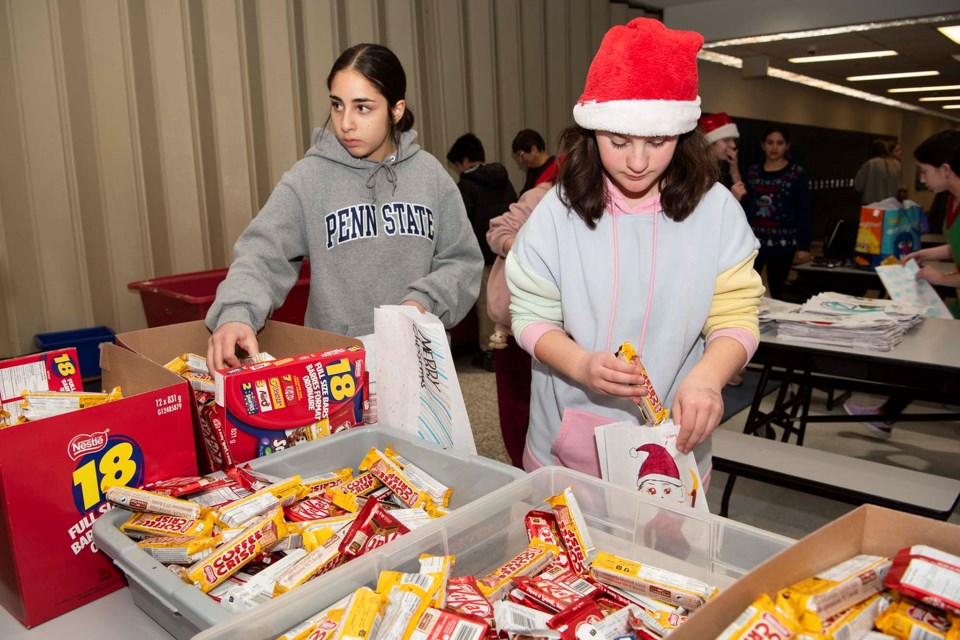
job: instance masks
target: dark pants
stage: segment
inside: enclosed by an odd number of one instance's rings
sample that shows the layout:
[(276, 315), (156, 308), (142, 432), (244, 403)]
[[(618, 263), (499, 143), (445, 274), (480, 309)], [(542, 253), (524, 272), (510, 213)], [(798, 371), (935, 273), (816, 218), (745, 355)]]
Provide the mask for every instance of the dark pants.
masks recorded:
[(885, 403), (881, 406), (881, 413), (886, 416), (899, 414), (904, 411), (911, 402), (912, 400), (909, 396), (895, 395), (889, 397)]
[(511, 335), (504, 349), (494, 350), (496, 382), (497, 389), (500, 426), (505, 447), (512, 463), (516, 467), (523, 469), (522, 461), (529, 420), (531, 388), (531, 356), (520, 347)]
[(765, 265), (767, 269), (767, 276), (768, 290), (766, 295), (781, 301), (783, 288), (789, 276), (794, 256), (794, 252), (766, 252), (761, 248), (755, 260), (754, 269), (761, 274)]

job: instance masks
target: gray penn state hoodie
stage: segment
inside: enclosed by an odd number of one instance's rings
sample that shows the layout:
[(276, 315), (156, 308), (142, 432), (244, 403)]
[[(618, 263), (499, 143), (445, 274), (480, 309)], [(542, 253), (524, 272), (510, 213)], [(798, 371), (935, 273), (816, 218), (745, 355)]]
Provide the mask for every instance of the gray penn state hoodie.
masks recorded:
[(267, 202), (234, 244), (234, 260), (205, 319), (211, 331), (228, 321), (242, 321), (258, 331), (275, 308), (280, 306), (297, 280), (300, 267), (290, 262), (302, 256), (310, 259), (310, 293), (305, 325), (355, 337), (373, 332), (374, 307), (414, 300), (439, 317), (449, 329), (462, 319), (477, 300), (484, 263), (457, 187), (438, 160), (415, 144), (416, 131), (403, 132), (398, 153), (382, 162), (353, 158), (331, 132), (318, 127), (313, 134), (313, 143), (307, 154), (283, 175)]

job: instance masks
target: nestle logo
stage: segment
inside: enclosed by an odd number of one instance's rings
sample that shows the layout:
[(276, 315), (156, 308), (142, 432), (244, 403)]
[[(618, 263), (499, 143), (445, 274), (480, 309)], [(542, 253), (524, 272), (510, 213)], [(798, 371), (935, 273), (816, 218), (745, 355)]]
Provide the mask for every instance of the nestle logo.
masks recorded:
[(100, 432), (96, 432), (92, 434), (79, 434), (72, 439), (68, 445), (68, 456), (74, 461), (83, 456), (90, 453), (99, 451), (105, 448), (108, 440), (109, 429)]

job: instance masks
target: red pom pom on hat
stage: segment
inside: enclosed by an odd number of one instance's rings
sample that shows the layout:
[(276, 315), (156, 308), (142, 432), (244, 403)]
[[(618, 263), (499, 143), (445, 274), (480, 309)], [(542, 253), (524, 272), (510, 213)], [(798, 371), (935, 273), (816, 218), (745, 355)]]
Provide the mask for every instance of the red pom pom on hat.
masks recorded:
[(728, 138), (739, 138), (739, 132), (735, 124), (726, 113), (722, 112), (714, 114), (704, 115), (699, 119), (698, 126), (703, 133), (707, 142), (711, 143)]
[(698, 92), (697, 53), (702, 48), (703, 36), (696, 32), (667, 29), (660, 21), (647, 18), (637, 18), (624, 25), (612, 27), (606, 34), (588, 72), (584, 91), (573, 110), (575, 122), (585, 128), (623, 134), (649, 137), (678, 135), (693, 130), (701, 113)]

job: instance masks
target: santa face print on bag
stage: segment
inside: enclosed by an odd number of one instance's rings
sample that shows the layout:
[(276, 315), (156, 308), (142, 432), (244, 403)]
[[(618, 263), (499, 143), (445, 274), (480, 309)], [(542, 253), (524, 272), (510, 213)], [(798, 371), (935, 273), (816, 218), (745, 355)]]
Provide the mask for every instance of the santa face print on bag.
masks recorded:
[(637, 457), (641, 454), (647, 454), (638, 471), (637, 486), (639, 491), (648, 497), (664, 499), (678, 504), (692, 506), (691, 497), (681, 481), (679, 470), (670, 452), (663, 446), (656, 444), (645, 444), (630, 451), (631, 457)]

